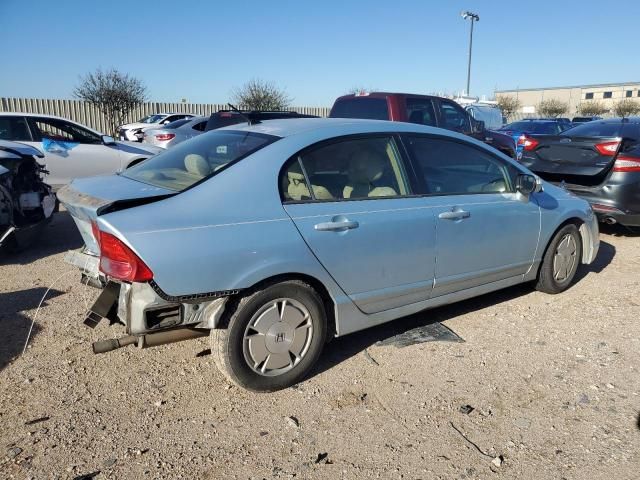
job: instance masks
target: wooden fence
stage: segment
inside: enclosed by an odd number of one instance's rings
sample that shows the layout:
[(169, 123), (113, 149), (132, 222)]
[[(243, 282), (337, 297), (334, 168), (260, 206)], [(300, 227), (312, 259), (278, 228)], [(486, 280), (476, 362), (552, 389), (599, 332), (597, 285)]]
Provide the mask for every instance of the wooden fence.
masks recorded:
[[(17, 98), (2, 98), (0, 100), (0, 112), (11, 112), (34, 113), (53, 115), (69, 119), (89, 127), (100, 132), (107, 132), (109, 129), (107, 120), (97, 107), (81, 100), (49, 99)], [(154, 113), (191, 113), (197, 115), (209, 115), (214, 112), (230, 108), (225, 104), (205, 104), (183, 103), (147, 102), (134, 109), (127, 118), (127, 122), (132, 122)], [(330, 107), (315, 107), (302, 106), (288, 108), (287, 110), (296, 111), (300, 113), (324, 117), (328, 116)]]

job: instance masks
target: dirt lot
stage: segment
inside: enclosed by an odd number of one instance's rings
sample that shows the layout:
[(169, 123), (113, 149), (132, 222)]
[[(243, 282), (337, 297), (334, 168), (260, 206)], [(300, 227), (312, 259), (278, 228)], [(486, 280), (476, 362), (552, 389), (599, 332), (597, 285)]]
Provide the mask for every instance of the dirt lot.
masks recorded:
[[(102, 323), (93, 331), (81, 325), (82, 315), (98, 291), (79, 284), (78, 274), (63, 263), (64, 250), (81, 244), (70, 217), (61, 212), (36, 247), (18, 255), (0, 256), (0, 478), (83, 478), (172, 478), (230, 478), (581, 479), (631, 479), (640, 476), (638, 353), (640, 349), (640, 239), (615, 228), (604, 233), (597, 264), (582, 269), (578, 283), (566, 293), (552, 297), (523, 286), (424, 313), (331, 342), (312, 377), (295, 388), (273, 394), (252, 394), (229, 385), (213, 366), (206, 338), (142, 351), (131, 347), (97, 357), (90, 352), (91, 341), (123, 334), (123, 328)], [(465, 343), (431, 342), (403, 347), (375, 345), (377, 341), (439, 321), (463, 338)], [(21, 357), (25, 336), (42, 295), (56, 281), (38, 314), (27, 353)]]

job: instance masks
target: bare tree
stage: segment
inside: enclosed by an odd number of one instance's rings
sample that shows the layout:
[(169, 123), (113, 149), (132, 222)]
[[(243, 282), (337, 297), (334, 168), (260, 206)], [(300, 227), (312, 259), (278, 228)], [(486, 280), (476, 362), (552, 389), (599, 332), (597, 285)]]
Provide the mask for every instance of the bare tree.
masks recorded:
[(608, 112), (608, 110), (603, 103), (596, 101), (586, 101), (580, 103), (577, 108), (578, 113), (584, 116), (598, 116)]
[(540, 102), (537, 109), (540, 114), (544, 116), (551, 117), (558, 117), (566, 113), (569, 109), (569, 105), (566, 103), (556, 99), (548, 99)]
[(107, 118), (111, 134), (115, 135), (118, 126), (124, 123), (127, 116), (134, 108), (147, 100), (147, 89), (141, 80), (112, 68), (106, 71), (99, 69), (82, 77), (80, 83), (73, 91), (74, 96), (98, 107)]
[(521, 107), (521, 102), (516, 98), (511, 96), (501, 95), (497, 99), (497, 103), (504, 116), (508, 118), (512, 115)]
[(614, 106), (614, 112), (616, 116), (623, 117), (627, 117), (636, 114), (640, 112), (640, 104), (636, 101), (629, 99), (624, 99), (617, 102)]
[(376, 91), (377, 90), (373, 88), (369, 88), (362, 86), (352, 86), (347, 92), (347, 94), (359, 94), (363, 93)]
[(278, 88), (273, 82), (269, 82), (258, 79), (252, 79), (239, 88), (233, 91), (233, 96), (234, 102), (243, 108), (254, 110), (282, 110), (287, 108), (291, 104), (291, 99), (288, 95), (285, 90)]

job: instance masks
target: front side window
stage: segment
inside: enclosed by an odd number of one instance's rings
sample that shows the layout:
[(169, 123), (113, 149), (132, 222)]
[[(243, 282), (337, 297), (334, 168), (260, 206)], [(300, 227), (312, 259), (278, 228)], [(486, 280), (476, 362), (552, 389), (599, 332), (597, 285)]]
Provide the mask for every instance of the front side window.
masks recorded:
[(177, 191), (181, 191), (208, 177), (212, 176), (229, 165), (236, 162), (275, 141), (279, 138), (274, 136), (242, 131), (216, 131), (201, 135), (188, 142), (184, 142), (124, 171), (123, 176), (149, 184)]
[(296, 156), (286, 165), (281, 174), (280, 185), (283, 201), (332, 201), (398, 197), (407, 195), (409, 191), (407, 176), (396, 144), (391, 136), (343, 140), (321, 146)]
[(441, 127), (450, 130), (461, 132), (466, 132), (470, 131), (470, 126), (468, 117), (462, 109), (448, 102), (441, 102)]
[(490, 155), (473, 146), (450, 140), (421, 136), (406, 136), (405, 142), (423, 177), (427, 195), (481, 194), (486, 193), (501, 193), (513, 191), (511, 176), (516, 174), (515, 167), (511, 173), (509, 166)]
[(411, 123), (433, 126), (437, 126), (433, 104), (430, 99), (412, 98), (406, 98), (406, 110), (408, 121)]
[(35, 118), (33, 122), (41, 138), (60, 141), (84, 144), (102, 144), (100, 136), (88, 130), (68, 122), (62, 120), (51, 118)]
[(0, 139), (14, 141), (31, 141), (32, 139), (27, 123), (24, 117), (20, 117), (0, 116)]

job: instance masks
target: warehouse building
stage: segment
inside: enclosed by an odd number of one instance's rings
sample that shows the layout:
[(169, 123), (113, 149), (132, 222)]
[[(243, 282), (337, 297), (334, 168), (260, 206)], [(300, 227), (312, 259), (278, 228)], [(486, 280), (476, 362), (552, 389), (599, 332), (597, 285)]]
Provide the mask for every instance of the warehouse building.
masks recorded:
[(571, 116), (577, 113), (577, 108), (581, 101), (598, 101), (611, 111), (616, 103), (623, 99), (633, 99), (640, 102), (640, 82), (629, 82), (627, 83), (615, 83), (573, 86), (552, 87), (505, 90), (496, 90), (496, 98), (503, 96), (509, 96), (517, 98), (521, 105), (519, 112), (520, 116), (535, 116), (537, 107), (542, 100), (555, 99), (567, 103), (570, 107), (567, 115)]

